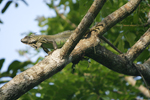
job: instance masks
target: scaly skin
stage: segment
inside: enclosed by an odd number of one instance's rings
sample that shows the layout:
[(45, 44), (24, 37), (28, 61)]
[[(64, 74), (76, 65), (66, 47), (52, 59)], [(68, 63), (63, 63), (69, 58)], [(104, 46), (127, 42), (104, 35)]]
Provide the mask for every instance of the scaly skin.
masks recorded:
[(32, 34), (32, 35), (24, 37), (22, 40), (21, 38), (21, 42), (31, 46), (32, 47), (38, 49), (40, 47), (42, 47), (45, 52), (49, 54), (50, 54), (50, 53), (48, 49), (56, 49), (62, 47), (65, 42), (66, 42), (70, 35), (71, 35), (72, 31), (67, 31), (54, 35), (36, 35)]

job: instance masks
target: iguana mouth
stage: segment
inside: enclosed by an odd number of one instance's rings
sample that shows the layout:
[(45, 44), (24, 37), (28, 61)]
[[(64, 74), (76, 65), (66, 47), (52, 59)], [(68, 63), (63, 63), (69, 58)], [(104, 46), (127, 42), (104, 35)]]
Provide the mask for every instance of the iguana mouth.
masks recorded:
[(29, 45), (34, 48), (37, 49), (36, 41), (35, 43), (31, 43), (23, 39), (21, 39), (21, 42), (25, 44)]
[(32, 44), (30, 45), (36, 44), (37, 41), (32, 42), (22, 39), (21, 38), (21, 42), (25, 44)]
[(23, 39), (21, 39), (22, 44), (23, 43), (27, 43), (28, 42)]

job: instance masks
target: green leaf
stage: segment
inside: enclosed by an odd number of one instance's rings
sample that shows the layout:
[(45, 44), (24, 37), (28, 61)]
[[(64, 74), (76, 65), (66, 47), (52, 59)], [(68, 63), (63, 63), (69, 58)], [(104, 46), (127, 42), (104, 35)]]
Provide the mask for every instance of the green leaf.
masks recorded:
[(33, 63), (29, 61), (23, 62), (21, 62), (17, 60), (14, 61), (10, 64), (8, 68), (7, 73), (11, 73), (9, 72), (12, 71), (12, 73), (11, 77), (14, 77), (17, 73), (18, 69), (21, 69), (27, 66), (27, 65)]
[(16, 60), (12, 62), (9, 66), (7, 72), (9, 72), (11, 70), (17, 69), (21, 62)]
[(133, 21), (136, 25), (138, 23), (139, 19), (139, 17), (137, 13), (136, 14), (135, 13), (133, 17)]
[(114, 2), (113, 0), (109, 0), (113, 6)]
[(102, 97), (102, 100), (109, 100), (111, 99), (107, 96), (108, 97)]
[(124, 34), (120, 33), (117, 38), (113, 44), (116, 45), (117, 45), (117, 44), (121, 39), (123, 35)]
[(79, 7), (80, 11), (79, 9), (81, 17), (83, 17), (85, 15), (92, 4), (93, 2), (93, 0), (80, 0), (79, 3)]
[(150, 54), (148, 50), (146, 48), (137, 58), (136, 60), (139, 61), (144, 62), (145, 60), (149, 58)]
[(0, 0), (0, 5), (2, 2), (3, 1), (5, 0)]
[(142, 84), (141, 80), (136, 80), (136, 84), (135, 85), (136, 87), (140, 87)]
[(136, 36), (135, 34), (128, 32), (126, 32), (125, 37), (128, 42), (129, 42), (131, 48), (133, 45), (134, 45)]
[(87, 99), (88, 100), (95, 100), (99, 97), (95, 94), (90, 95)]
[(0, 18), (0, 23), (3, 24), (2, 20)]
[(62, 4), (64, 4), (68, 1), (66, 0), (61, 0), (60, 2), (60, 6)]
[(120, 51), (124, 51), (124, 42), (122, 38), (119, 42), (118, 48)]
[(12, 2), (13, 1), (8, 1), (5, 6), (2, 10), (2, 13), (4, 13), (10, 5)]
[(42, 60), (43, 60), (43, 57), (39, 57), (33, 64), (35, 65), (37, 63)]
[(6, 59), (0, 59), (0, 71), (2, 67), (5, 60)]
[(18, 3), (15, 3), (15, 7), (18, 7)]

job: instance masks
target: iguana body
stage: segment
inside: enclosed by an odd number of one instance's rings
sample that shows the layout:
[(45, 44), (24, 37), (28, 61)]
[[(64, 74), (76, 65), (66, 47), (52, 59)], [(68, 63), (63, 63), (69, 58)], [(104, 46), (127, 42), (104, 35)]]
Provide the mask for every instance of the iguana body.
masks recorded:
[(37, 49), (40, 47), (42, 47), (45, 52), (49, 54), (49, 50), (47, 49), (56, 49), (62, 47), (65, 42), (66, 42), (70, 35), (71, 35), (72, 31), (67, 31), (54, 35), (36, 35), (32, 34), (31, 36), (27, 36), (22, 39), (21, 38), (21, 42), (22, 42), (31, 46), (32, 47), (36, 48)]
[[(49, 54), (52, 53), (47, 49), (56, 49), (62, 47), (63, 45), (67, 40), (70, 36), (73, 31), (64, 31), (66, 32), (62, 32), (58, 34), (54, 35), (36, 35), (32, 34), (31, 36), (27, 36), (22, 39), (21, 38), (21, 42), (22, 42), (29, 45), (34, 48), (39, 49), (37, 48), (42, 47), (45, 52)], [(123, 53), (120, 51), (114, 46), (106, 39), (104, 38), (106, 37), (101, 36), (101, 39), (105, 41), (107, 43), (113, 48), (120, 53)], [(96, 29), (94, 28), (95, 29), (90, 29), (84, 34), (86, 34)]]

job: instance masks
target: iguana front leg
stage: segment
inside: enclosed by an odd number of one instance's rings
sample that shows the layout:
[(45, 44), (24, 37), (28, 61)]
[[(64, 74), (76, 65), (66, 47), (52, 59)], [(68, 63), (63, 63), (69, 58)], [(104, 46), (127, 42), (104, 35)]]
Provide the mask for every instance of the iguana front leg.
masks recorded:
[(49, 55), (55, 50), (58, 48), (57, 45), (56, 41), (54, 40), (49, 41), (45, 39), (46, 40), (44, 40), (46, 44), (51, 44), (52, 43), (54, 50), (53, 51), (49, 51), (48, 48), (47, 48), (42, 44), (41, 46), (45, 52)]
[(42, 47), (44, 51), (48, 54), (48, 52), (51, 52), (49, 50), (42, 45), (41, 47)]

